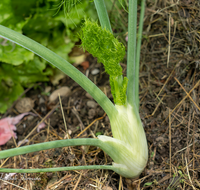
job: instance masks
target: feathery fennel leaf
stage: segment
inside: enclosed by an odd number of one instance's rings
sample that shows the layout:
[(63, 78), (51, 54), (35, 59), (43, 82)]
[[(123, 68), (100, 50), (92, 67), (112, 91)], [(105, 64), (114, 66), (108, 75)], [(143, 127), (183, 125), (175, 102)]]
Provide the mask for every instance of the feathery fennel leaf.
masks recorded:
[(80, 36), (82, 43), (81, 47), (85, 50), (86, 50), (90, 53), (95, 57), (97, 57), (98, 61), (99, 62), (103, 64), (105, 68), (105, 70), (110, 76), (111, 93), (112, 93), (114, 100), (115, 104), (120, 105), (124, 105), (126, 102), (126, 92), (128, 80), (127, 77), (123, 78), (122, 73), (122, 68), (119, 62), (124, 58), (125, 54), (125, 48), (122, 43), (121, 43), (115, 38), (111, 32), (99, 26), (96, 22), (92, 22), (88, 20), (85, 20), (85, 24), (80, 35)]
[(122, 69), (119, 63), (124, 57), (125, 55), (125, 48), (122, 43), (119, 42), (108, 30), (104, 29), (101, 28), (96, 22), (92, 22), (86, 19), (84, 27), (82, 28), (82, 32), (80, 36), (82, 43), (82, 48), (90, 53), (95, 57), (97, 57), (98, 61), (98, 62), (103, 64), (105, 68), (105, 71), (111, 76), (118, 76), (122, 75)]

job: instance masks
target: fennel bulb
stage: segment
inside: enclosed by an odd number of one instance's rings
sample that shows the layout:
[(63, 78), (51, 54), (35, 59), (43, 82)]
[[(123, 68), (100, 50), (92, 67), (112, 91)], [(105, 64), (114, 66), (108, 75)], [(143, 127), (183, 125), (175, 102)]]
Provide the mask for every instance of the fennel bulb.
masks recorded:
[(112, 128), (113, 138), (111, 137), (101, 135), (97, 138), (102, 141), (103, 141), (104, 147), (100, 147), (106, 152), (110, 154), (109, 155), (114, 161), (113, 165), (114, 167), (114, 171), (121, 175), (125, 177), (131, 178), (139, 176), (145, 167), (148, 159), (148, 149), (146, 137), (139, 115), (139, 113), (134, 111), (135, 109), (129, 104), (125, 105), (115, 105), (118, 111), (117, 115), (110, 116), (111, 128)]

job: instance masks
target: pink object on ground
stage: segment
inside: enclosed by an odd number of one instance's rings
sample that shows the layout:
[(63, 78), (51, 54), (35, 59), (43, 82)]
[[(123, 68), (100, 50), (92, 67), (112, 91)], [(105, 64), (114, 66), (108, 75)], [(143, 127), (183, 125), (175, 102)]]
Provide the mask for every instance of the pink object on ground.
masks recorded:
[(42, 123), (38, 125), (37, 130), (37, 132), (41, 132), (39, 131), (47, 126), (46, 125), (43, 121)]
[(15, 117), (7, 117), (0, 120), (0, 145), (3, 145), (9, 141), (12, 137), (12, 136), (17, 139), (17, 137), (16, 133), (13, 132), (16, 130), (16, 126), (15, 125), (26, 115), (30, 115), (28, 114), (34, 115), (36, 115), (30, 112), (26, 112), (28, 113), (24, 113), (19, 115)]

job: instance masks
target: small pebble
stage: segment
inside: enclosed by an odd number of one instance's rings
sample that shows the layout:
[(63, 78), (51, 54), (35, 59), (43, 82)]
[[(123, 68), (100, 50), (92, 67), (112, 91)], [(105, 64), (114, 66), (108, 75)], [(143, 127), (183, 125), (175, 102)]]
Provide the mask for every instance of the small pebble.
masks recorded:
[(60, 94), (60, 96), (64, 97), (68, 97), (71, 93), (71, 91), (69, 87), (65, 86), (63, 87), (62, 87), (56, 90), (50, 95), (49, 100), (50, 102), (54, 102), (59, 96), (57, 95)]
[(99, 69), (93, 69), (91, 72), (92, 75), (96, 75), (100, 72)]
[(68, 132), (69, 136), (70, 135), (72, 134), (72, 130), (69, 129)]
[(88, 100), (90, 101), (87, 101), (87, 106), (90, 108), (96, 108), (97, 107), (97, 103), (92, 100)]
[(33, 115), (29, 115), (27, 118), (28, 121), (30, 121), (34, 119), (35, 117)]
[(157, 136), (156, 141), (160, 141), (164, 142), (165, 139), (162, 137), (158, 137)]
[(31, 99), (27, 97), (20, 99), (17, 103), (15, 107), (19, 113), (23, 113), (31, 111), (31, 110), (34, 106), (34, 101)]

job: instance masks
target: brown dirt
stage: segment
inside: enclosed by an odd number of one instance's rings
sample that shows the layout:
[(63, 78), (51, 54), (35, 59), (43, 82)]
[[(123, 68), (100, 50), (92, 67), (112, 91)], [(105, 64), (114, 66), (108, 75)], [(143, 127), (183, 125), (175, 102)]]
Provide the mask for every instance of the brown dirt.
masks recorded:
[[(200, 36), (200, 5), (199, 1), (191, 0), (173, 1), (158, 0), (154, 1), (147, 1), (147, 8), (146, 8), (141, 56), (140, 77), (140, 113), (148, 141), (149, 153), (149, 160), (147, 166), (142, 174), (136, 179), (128, 179), (122, 178), (112, 171), (98, 170), (71, 171), (50, 173), (32, 174), (27, 174), (28, 177), (41, 179), (39, 180), (24, 180), (17, 174), (17, 179), (9, 181), (10, 184), (0, 181), (0, 189), (20, 189), (17, 185), (26, 189), (64, 189), (73, 190), (111, 189), (115, 190), (148, 189), (158, 190), (173, 189), (200, 189), (200, 147), (199, 143), (200, 135), (199, 120), (200, 110), (199, 106), (200, 84), (200, 55), (199, 50)], [(86, 96), (86, 92), (68, 77), (66, 77), (60, 82), (59, 86), (53, 86), (49, 83), (43, 84), (38, 84), (33, 88), (26, 90), (26, 95), (36, 102), (33, 111), (41, 117), (26, 116), (17, 126), (18, 141), (23, 139), (30, 134), (28, 144), (57, 140), (66, 138), (67, 136), (59, 101), (49, 104), (48, 99), (48, 94), (44, 94), (46, 86), (52, 86), (51, 93), (52, 91), (62, 86), (68, 86), (73, 91), (69, 98), (62, 99), (62, 104), (67, 125), (67, 130), (70, 134), (70, 138), (83, 137), (94, 137), (96, 133), (111, 135), (110, 123), (100, 106), (93, 108), (88, 107), (87, 102), (91, 99)], [(78, 165), (111, 164), (112, 160), (98, 148), (93, 147), (89, 147), (88, 152), (85, 152), (86, 147), (71, 147), (54, 149), (32, 153), (20, 157), (9, 158), (2, 167), (40, 168)], [(89, 73), (89, 78), (104, 90), (108, 97), (112, 99), (109, 86), (108, 76), (103, 72), (94, 76)], [(51, 110), (55, 110), (46, 121), (49, 126), (38, 133), (34, 128), (41, 119), (40, 117), (45, 118)], [(98, 65), (92, 57), (88, 55), (88, 60), (90, 64), (89, 70), (97, 68), (103, 71), (102, 66)], [(1, 150), (8, 149), (16, 146), (12, 139), (5, 145), (0, 147)], [(2, 117), (9, 116), (14, 116), (18, 114), (14, 106)], [(84, 133), (80, 133), (86, 127), (93, 123)], [(84, 73), (86, 72), (81, 66), (77, 67)], [(126, 65), (122, 64), (125, 73), (126, 69)], [(125, 11), (120, 12), (126, 16)], [(58, 108), (54, 109), (58, 102)]]

